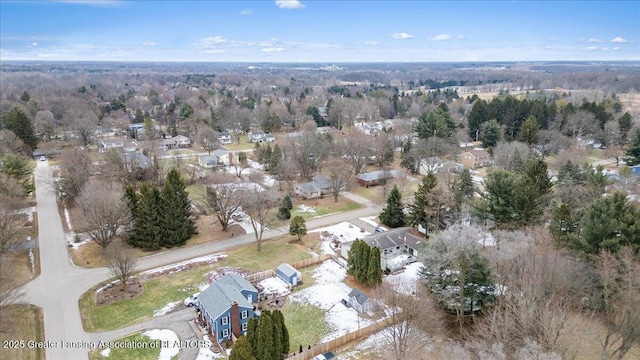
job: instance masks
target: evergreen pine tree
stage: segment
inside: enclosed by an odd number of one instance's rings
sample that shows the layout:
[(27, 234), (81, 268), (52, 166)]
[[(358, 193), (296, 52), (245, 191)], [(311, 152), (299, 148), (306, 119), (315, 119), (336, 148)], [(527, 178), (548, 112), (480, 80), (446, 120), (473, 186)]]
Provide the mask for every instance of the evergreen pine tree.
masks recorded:
[(277, 217), (282, 220), (287, 220), (291, 218), (291, 215), (289, 207), (287, 203), (283, 197), (283, 199), (278, 208), (278, 210)]
[(625, 154), (626, 156), (624, 160), (628, 166), (634, 166), (640, 164), (640, 128), (636, 129), (636, 130), (632, 140)]
[(248, 322), (247, 327), (246, 337), (251, 346), (252, 352), (254, 356), (259, 353), (258, 344), (258, 332), (259, 324), (257, 318), (250, 318)]
[(271, 173), (274, 173), (278, 167), (282, 158), (282, 152), (279, 146), (276, 143), (273, 148), (269, 161), (269, 166), (268, 168)]
[(362, 256), (362, 249), (361, 244), (363, 240), (357, 239), (352, 243), (351, 249), (350, 247), (348, 254), (347, 269), (347, 273), (352, 276), (356, 277), (357, 269), (362, 266), (361, 258)]
[(468, 168), (464, 168), (459, 175), (458, 187), (457, 187), (454, 195), (456, 201), (459, 207), (464, 201), (474, 198), (473, 197), (475, 190), (472, 177)]
[(233, 347), (229, 356), (229, 360), (256, 360), (255, 356), (253, 355), (251, 345), (249, 341), (246, 336), (242, 336), (237, 339), (233, 346)]
[(261, 316), (258, 327), (257, 348), (256, 358), (260, 360), (277, 360), (272, 358), (273, 348), (273, 338), (272, 334), (273, 328), (272, 322), (271, 311), (267, 310), (262, 310)]
[(160, 214), (160, 204), (161, 202), (160, 193), (156, 188), (151, 186), (146, 183), (142, 183), (135, 205), (131, 205), (134, 212), (134, 219), (133, 228), (128, 237), (128, 243), (132, 246), (142, 248), (146, 250), (156, 250), (162, 247), (161, 241)]
[(306, 222), (305, 221), (303, 217), (298, 215), (293, 218), (290, 224), (289, 234), (292, 235), (297, 236), (299, 242), (300, 240), (301, 242), (301, 238), (307, 234)]
[(387, 205), (383, 210), (379, 217), (382, 223), (392, 228), (404, 226), (406, 222), (401, 199), (401, 194), (399, 190), (395, 184), (391, 191), (387, 200)]
[(371, 287), (374, 287), (380, 284), (382, 280), (382, 274), (380, 260), (380, 251), (378, 247), (371, 248), (367, 274), (366, 279), (366, 284)]
[(494, 148), (500, 140), (502, 131), (500, 126), (497, 120), (493, 119), (484, 124), (480, 138), (483, 144), (483, 147), (490, 149)]
[(282, 343), (282, 348), (284, 352), (284, 353), (288, 353), (290, 349), (290, 340), (288, 330), (286, 326), (283, 314), (280, 310), (275, 310), (274, 312), (277, 317), (279, 322), (281, 325), (282, 337), (281, 335)]
[(37, 147), (38, 139), (35, 134), (31, 121), (24, 109), (16, 105), (15, 104), (7, 113), (3, 115), (2, 122), (5, 128), (13, 132), (29, 149), (29, 151), (33, 151)]
[(516, 148), (510, 163), (510, 168), (513, 172), (517, 174), (521, 174), (524, 173), (525, 167), (525, 165), (520, 152), (518, 148)]
[(161, 210), (162, 218), (161, 222), (162, 232), (162, 246), (168, 247), (181, 246), (186, 244), (187, 240), (191, 238), (195, 232), (195, 227), (191, 212), (191, 205), (185, 183), (177, 169), (173, 168), (168, 173), (162, 195)]
[(292, 200), (289, 194), (286, 194), (283, 198), (283, 204), (286, 204), (286, 207), (290, 210), (294, 209), (293, 208)]
[(271, 327), (272, 343), (271, 358), (279, 360), (282, 359), (285, 352), (288, 352), (288, 348), (286, 351), (283, 349), (282, 338), (282, 328), (283, 324), (280, 323), (280, 320), (276, 313), (277, 310), (274, 310), (271, 314)]
[(367, 284), (367, 278), (369, 266), (371, 248), (363, 240), (360, 244), (361, 251), (360, 256), (360, 262), (361, 266), (357, 269), (356, 273), (356, 277), (357, 281), (363, 284)]

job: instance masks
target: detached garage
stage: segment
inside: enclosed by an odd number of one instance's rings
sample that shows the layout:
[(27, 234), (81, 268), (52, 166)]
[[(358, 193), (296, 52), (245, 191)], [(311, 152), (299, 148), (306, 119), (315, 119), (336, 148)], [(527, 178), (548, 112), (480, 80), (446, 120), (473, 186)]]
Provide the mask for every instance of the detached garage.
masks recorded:
[(277, 267), (276, 272), (277, 276), (287, 283), (293, 286), (297, 285), (302, 282), (302, 278), (300, 272), (290, 265), (285, 263), (282, 263)]

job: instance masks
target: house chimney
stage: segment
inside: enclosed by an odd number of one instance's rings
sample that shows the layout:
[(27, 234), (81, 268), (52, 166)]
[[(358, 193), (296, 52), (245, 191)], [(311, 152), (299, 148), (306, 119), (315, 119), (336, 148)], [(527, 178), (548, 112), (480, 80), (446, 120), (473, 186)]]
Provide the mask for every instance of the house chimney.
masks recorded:
[(235, 301), (231, 303), (231, 330), (233, 334), (236, 338), (239, 338), (242, 334), (242, 329), (240, 323), (240, 319), (239, 308), (238, 304)]

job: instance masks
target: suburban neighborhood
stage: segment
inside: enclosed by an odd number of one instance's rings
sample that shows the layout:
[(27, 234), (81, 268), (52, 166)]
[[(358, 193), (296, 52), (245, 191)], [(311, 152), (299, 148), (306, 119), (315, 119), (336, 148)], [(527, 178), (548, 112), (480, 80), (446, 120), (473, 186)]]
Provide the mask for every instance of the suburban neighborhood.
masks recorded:
[[(482, 359), (640, 359), (640, 76), (637, 59), (590, 61), (413, 61), (335, 62), (255, 61), (240, 57), (233, 61), (70, 61), (25, 57), (5, 61), (5, 30), (3, 26), (0, 109), (0, 359), (371, 360)], [(217, 35), (194, 41), (203, 53), (222, 57), (244, 47), (277, 59), (306, 44), (255, 35), (251, 41)], [(470, 45), (475, 39), (449, 34), (423, 34), (392, 33), (387, 40), (437, 46), (444, 42)], [(605, 48), (596, 50), (608, 54), (636, 46), (638, 39), (584, 38), (576, 42)], [(303, 14), (326, 3), (294, 0), (269, 2), (270, 8)], [(103, 12), (135, 10), (140, 4), (105, 2)], [(384, 41), (366, 40), (359, 53), (388, 48)], [(57, 2), (37, 6), (85, 9), (93, 4)], [(239, 8), (233, 16), (254, 21), (259, 11)], [(343, 48), (319, 42), (306, 50)], [(164, 48), (165, 44), (148, 41), (141, 48)]]

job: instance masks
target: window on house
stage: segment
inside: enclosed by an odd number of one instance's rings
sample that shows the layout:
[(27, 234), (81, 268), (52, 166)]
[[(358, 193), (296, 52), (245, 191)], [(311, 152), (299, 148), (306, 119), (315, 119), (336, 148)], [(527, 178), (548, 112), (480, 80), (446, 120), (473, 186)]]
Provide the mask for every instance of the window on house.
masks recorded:
[(243, 323), (242, 326), (242, 331), (245, 332), (247, 331), (247, 327), (248, 323)]
[(223, 325), (227, 325), (228, 323), (228, 316), (227, 318), (226, 316), (221, 319), (221, 324)]
[(222, 336), (223, 338), (227, 338), (229, 335), (229, 331), (228, 329), (224, 329), (222, 332)]
[(246, 319), (248, 316), (248, 311), (244, 310), (246, 311), (244, 311), (241, 313), (241, 317), (242, 319)]

